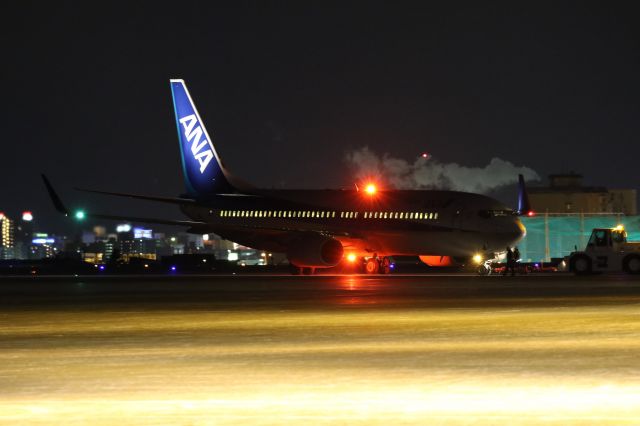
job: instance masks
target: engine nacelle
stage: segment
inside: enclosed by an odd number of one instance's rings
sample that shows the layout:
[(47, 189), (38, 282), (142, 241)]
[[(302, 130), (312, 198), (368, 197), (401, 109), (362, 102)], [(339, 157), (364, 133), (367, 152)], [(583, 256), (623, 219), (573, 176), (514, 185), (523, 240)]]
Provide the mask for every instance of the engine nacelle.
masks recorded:
[(299, 267), (332, 267), (338, 264), (342, 260), (344, 251), (341, 242), (333, 238), (319, 235), (310, 235), (300, 239), (290, 246), (287, 255), (289, 262)]
[(449, 256), (441, 256), (423, 255), (418, 257), (422, 262), (432, 267), (449, 267), (455, 264), (454, 260)]

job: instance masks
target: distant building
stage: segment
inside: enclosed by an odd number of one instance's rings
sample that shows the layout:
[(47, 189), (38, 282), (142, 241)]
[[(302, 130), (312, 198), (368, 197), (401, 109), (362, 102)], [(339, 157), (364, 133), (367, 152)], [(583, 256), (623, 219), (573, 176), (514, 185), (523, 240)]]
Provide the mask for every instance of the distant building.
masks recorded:
[(58, 249), (56, 246), (60, 244), (59, 238), (57, 238), (46, 233), (34, 233), (31, 241), (29, 259), (36, 259), (51, 258), (56, 256)]
[(0, 259), (5, 260), (14, 259), (16, 254), (15, 251), (15, 222), (3, 213), (0, 212)]
[(528, 189), (532, 208), (536, 211), (542, 213), (567, 214), (578, 213), (595, 214), (614, 214), (637, 215), (637, 194), (635, 189), (609, 189), (602, 187), (591, 187), (582, 185), (583, 176), (575, 173), (568, 174), (559, 174), (549, 175), (549, 187), (532, 187)]
[(152, 229), (135, 228), (124, 232), (118, 232), (118, 247), (121, 260), (128, 264), (131, 258), (140, 258), (154, 260), (157, 258), (156, 249), (156, 243), (153, 237)]

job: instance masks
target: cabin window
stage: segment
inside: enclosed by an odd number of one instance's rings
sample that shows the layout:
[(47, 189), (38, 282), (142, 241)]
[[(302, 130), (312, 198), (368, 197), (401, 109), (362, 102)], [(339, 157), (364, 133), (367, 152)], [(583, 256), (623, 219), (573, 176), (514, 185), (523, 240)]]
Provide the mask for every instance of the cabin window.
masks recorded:
[(434, 219), (438, 219), (438, 212), (435, 212), (434, 217)]

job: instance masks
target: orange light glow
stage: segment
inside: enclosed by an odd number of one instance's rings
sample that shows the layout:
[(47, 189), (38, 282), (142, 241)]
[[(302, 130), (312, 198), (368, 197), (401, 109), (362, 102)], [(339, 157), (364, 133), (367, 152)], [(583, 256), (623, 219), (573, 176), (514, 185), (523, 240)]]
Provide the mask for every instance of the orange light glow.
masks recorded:
[(377, 190), (376, 186), (373, 184), (371, 183), (367, 185), (365, 189), (366, 192), (371, 195), (375, 194)]
[(352, 263), (355, 262), (356, 259), (356, 255), (353, 253), (349, 253), (347, 256), (347, 260)]

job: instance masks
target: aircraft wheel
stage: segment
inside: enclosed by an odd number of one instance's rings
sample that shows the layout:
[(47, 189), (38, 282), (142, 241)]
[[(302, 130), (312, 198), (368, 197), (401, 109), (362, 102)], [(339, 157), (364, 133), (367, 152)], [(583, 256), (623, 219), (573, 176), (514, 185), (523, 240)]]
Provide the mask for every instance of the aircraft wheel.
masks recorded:
[(389, 258), (388, 257), (384, 257), (380, 263), (379, 272), (381, 274), (389, 274), (391, 271), (391, 262)]
[(640, 256), (636, 255), (630, 255), (625, 258), (623, 262), (623, 269), (626, 273), (631, 274), (640, 274)]
[(380, 265), (377, 259), (373, 258), (369, 258), (366, 263), (365, 266), (365, 272), (368, 274), (377, 274), (380, 268)]
[(570, 260), (570, 270), (577, 275), (586, 275), (592, 273), (592, 261), (588, 256), (581, 254), (573, 256)]

